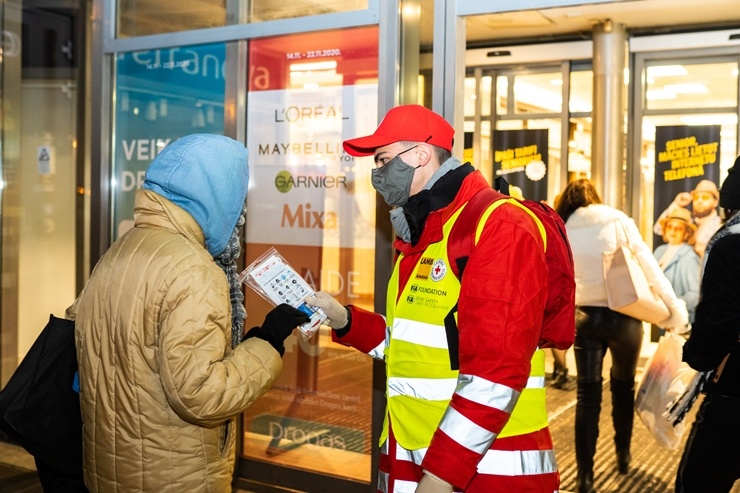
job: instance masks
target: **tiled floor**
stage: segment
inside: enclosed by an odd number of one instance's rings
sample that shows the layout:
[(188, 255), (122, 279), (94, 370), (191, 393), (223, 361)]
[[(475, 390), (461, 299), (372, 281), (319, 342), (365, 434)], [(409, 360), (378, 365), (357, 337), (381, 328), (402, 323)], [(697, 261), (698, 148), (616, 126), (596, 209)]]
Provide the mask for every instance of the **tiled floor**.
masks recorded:
[[(683, 443), (675, 450), (668, 450), (659, 446), (643, 423), (636, 416), (633, 434), (632, 451), (632, 469), (628, 475), (619, 475), (616, 470), (611, 419), (611, 398), (608, 381), (604, 381), (602, 407), (600, 417), (600, 432), (595, 460), (595, 488), (600, 493), (672, 493), (675, 474), (683, 447)], [(576, 393), (575, 386), (565, 391), (548, 387), (547, 399), (550, 416), (550, 426), (561, 476), (561, 493), (568, 493), (574, 490), (576, 471), (574, 442), (574, 422)], [(0, 435), (0, 493), (42, 493), (35, 471), (33, 459), (21, 448), (3, 441)], [(698, 402), (692, 412), (686, 419), (687, 429), (693, 421), (694, 415), (698, 407)], [(572, 351), (568, 351), (569, 368), (575, 368)], [(641, 359), (642, 366), (645, 362), (650, 351), (649, 346)], [(731, 492), (740, 493), (740, 481)], [(235, 493), (250, 493), (245, 490), (235, 490)], [(608, 357), (603, 366), (609, 369)], [(552, 366), (548, 353), (548, 368)], [(309, 489), (304, 493), (315, 493)]]
[[(673, 491), (673, 481), (681, 450), (671, 451), (659, 447), (643, 424), (636, 417), (633, 440), (633, 470), (627, 475), (619, 475), (616, 470), (612, 439), (613, 433), (610, 420), (611, 401), (607, 383), (605, 382), (600, 426), (601, 432), (597, 445), (596, 466), (596, 488), (599, 493), (613, 492), (626, 493), (667, 493)], [(561, 475), (561, 492), (566, 493), (574, 490), (576, 470), (573, 440), (573, 422), (575, 410), (575, 388), (566, 391), (548, 388), (548, 406), (551, 411), (550, 425)], [(20, 447), (0, 441), (0, 493), (42, 493), (36, 474), (33, 459)], [(249, 493), (245, 490), (235, 490), (235, 493)], [(740, 483), (734, 492), (740, 493)], [(687, 419), (693, 422), (693, 415)]]
[[(0, 493), (43, 493), (36, 471), (36, 467), (33, 458), (22, 448), (14, 444), (8, 442), (6, 436), (0, 432)], [(241, 489), (235, 489), (232, 493), (254, 493), (247, 490)]]

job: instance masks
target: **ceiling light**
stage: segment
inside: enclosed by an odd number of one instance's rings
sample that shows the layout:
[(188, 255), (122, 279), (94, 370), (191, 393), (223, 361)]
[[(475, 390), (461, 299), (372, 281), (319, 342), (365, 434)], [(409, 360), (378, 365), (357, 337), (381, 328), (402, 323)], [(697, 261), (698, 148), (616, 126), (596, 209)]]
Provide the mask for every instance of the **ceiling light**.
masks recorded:
[(665, 77), (680, 76), (684, 76), (688, 74), (687, 70), (681, 65), (663, 65), (661, 66), (651, 66), (647, 68), (647, 72), (649, 77)]
[(737, 123), (737, 115), (731, 114), (714, 114), (712, 115), (689, 115), (681, 117), (680, 121), (685, 124), (690, 126), (697, 125), (733, 125)]
[(651, 89), (646, 92), (646, 100), (661, 100), (676, 99), (677, 97), (676, 93), (660, 89)]
[(664, 90), (672, 92), (676, 94), (691, 94), (708, 93), (708, 88), (704, 84), (698, 83), (686, 83), (684, 84), (669, 84), (664, 86)]

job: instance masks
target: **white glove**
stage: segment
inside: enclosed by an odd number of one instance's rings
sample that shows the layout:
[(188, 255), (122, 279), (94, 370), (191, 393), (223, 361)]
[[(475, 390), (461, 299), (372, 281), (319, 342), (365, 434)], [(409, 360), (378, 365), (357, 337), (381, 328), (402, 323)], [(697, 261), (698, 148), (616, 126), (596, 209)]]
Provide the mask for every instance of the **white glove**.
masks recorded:
[(441, 479), (425, 471), (414, 493), (453, 493), (453, 486)]
[(321, 308), (327, 316), (328, 318), (325, 323), (334, 329), (340, 329), (346, 326), (348, 321), (347, 309), (329, 294), (323, 291), (318, 291), (315, 296), (310, 296), (306, 297), (305, 302), (310, 305)]

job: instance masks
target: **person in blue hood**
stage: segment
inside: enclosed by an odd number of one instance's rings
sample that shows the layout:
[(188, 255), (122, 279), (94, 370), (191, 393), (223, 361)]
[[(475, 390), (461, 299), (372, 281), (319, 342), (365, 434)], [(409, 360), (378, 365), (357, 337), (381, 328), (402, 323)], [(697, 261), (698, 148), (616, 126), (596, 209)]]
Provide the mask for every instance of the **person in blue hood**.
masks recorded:
[(142, 188), (135, 197), (134, 225), (100, 259), (82, 293), (66, 313), (75, 323), (83, 427), (84, 483), (90, 492), (230, 492), (235, 458), (235, 418), (272, 386), (281, 371), (284, 342), (294, 328), (308, 321), (307, 315), (287, 305), (280, 305), (268, 313), (263, 323), (244, 334), (245, 309), (235, 263), (241, 250), (240, 231), (245, 221), (248, 183), (248, 151), (241, 143), (220, 135), (196, 134), (180, 138), (166, 147), (148, 167)]

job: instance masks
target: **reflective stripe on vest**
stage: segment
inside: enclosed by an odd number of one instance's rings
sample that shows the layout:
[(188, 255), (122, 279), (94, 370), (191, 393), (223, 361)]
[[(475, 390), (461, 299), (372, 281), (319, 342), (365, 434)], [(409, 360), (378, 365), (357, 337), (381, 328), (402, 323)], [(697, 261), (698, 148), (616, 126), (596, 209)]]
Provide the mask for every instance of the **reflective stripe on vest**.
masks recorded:
[[(507, 476), (517, 476), (557, 473), (557, 464), (553, 449), (520, 451), (516, 450), (493, 450), (489, 449), (478, 464), (477, 469), (478, 473), (485, 474)], [(396, 451), (389, 451), (386, 441), (381, 452), (386, 455), (395, 453), (395, 459), (401, 461), (407, 461), (417, 465), (421, 465), (428, 449), (408, 450), (396, 444)]]
[[(410, 450), (427, 447), (447, 411), (453, 392), (458, 392), (467, 399), (479, 401), (483, 397), (484, 404), (508, 412), (508, 401), (518, 393), (509, 387), (477, 377), (458, 374), (457, 370), (450, 370), (450, 358), (443, 320), (459, 299), (460, 283), (450, 268), (447, 247), (447, 238), (463, 207), (447, 220), (443, 227), (444, 240), (429, 245), (421, 256), (402, 292), (398, 296), (399, 266), (404, 256), (400, 254), (389, 283), (387, 303), (387, 322), (390, 329), (389, 343), (385, 349), (388, 397), (386, 418), (380, 440), (382, 445), (388, 435), (388, 418), (392, 419), (395, 437), (400, 445)], [(536, 431), (547, 426), (547, 416), (544, 385), (545, 370), (543, 350), (537, 350), (532, 358), (530, 376), (527, 386), (520, 394), (516, 406), (503, 430), (498, 436), (515, 436)], [(483, 430), (480, 437), (473, 430), (476, 426), (467, 428), (465, 432), (448, 429), (447, 433), (462, 445), (471, 438), (471, 448), (482, 453), (490, 446), (491, 434)], [(511, 199), (503, 199), (492, 204), (481, 217), (476, 233), (476, 243), (479, 238), (486, 220), (495, 209), (505, 203), (511, 203), (528, 211), (538, 225), (544, 239), (545, 229), (530, 210)], [(481, 437), (484, 431), (489, 441)]]

